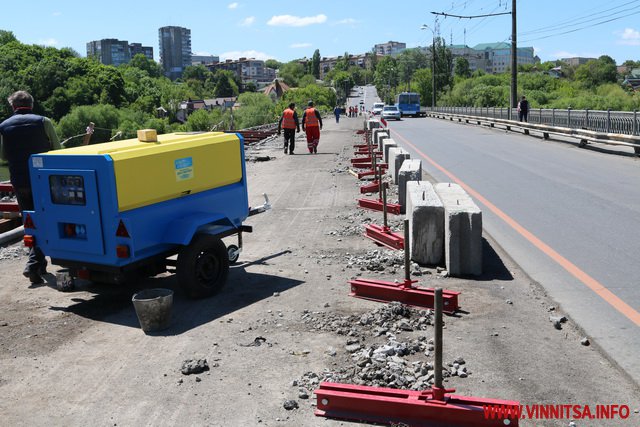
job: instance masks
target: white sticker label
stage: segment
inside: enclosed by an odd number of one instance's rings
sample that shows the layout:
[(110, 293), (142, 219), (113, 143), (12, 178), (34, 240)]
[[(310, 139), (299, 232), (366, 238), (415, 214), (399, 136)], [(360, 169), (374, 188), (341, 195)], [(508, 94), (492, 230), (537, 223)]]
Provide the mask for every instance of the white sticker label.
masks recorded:
[(43, 166), (43, 158), (39, 157), (33, 157), (32, 160), (32, 164), (34, 168), (42, 168)]

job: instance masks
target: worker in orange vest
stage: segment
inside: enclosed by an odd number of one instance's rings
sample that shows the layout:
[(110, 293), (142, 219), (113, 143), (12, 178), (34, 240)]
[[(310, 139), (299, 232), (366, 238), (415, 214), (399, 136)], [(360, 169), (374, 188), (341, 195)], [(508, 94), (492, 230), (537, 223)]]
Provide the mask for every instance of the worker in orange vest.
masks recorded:
[(292, 155), (294, 154), (295, 142), (295, 133), (300, 131), (299, 119), (295, 110), (295, 103), (290, 103), (288, 107), (283, 112), (278, 124), (278, 135), (281, 135), (281, 128), (284, 128), (284, 153)]
[(303, 114), (302, 123), (302, 129), (306, 132), (307, 142), (309, 153), (317, 153), (317, 147), (319, 143), (320, 131), (323, 125), (321, 116), (318, 110), (314, 108), (314, 105), (313, 101), (308, 101), (308, 107)]

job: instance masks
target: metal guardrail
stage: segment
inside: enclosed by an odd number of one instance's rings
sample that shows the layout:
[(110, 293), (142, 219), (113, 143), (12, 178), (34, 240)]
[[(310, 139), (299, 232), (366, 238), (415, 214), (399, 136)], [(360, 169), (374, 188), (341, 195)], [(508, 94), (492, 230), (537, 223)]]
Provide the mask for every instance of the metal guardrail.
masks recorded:
[(428, 115), (436, 117), (447, 116), (456, 117), (460, 120), (468, 121), (477, 119), (478, 123), (488, 122), (492, 127), (496, 124), (502, 124), (508, 131), (513, 127), (523, 128), (527, 134), (532, 130), (541, 132), (546, 139), (551, 134), (566, 136), (579, 139), (582, 146), (592, 142), (633, 147), (636, 154), (640, 155), (640, 137), (638, 133), (640, 129), (637, 112), (622, 112), (583, 110), (532, 109), (529, 113), (527, 123), (509, 119), (509, 114), (517, 118), (517, 109), (490, 107), (477, 108), (473, 107), (438, 107), (428, 109)]
[[(640, 116), (636, 110), (631, 112), (619, 111), (556, 109), (533, 108), (529, 110), (528, 123), (540, 124), (577, 129), (589, 130), (599, 132), (640, 136)], [(517, 119), (518, 114), (516, 109), (493, 107), (438, 107), (426, 109), (429, 112), (437, 112), (501, 119)]]

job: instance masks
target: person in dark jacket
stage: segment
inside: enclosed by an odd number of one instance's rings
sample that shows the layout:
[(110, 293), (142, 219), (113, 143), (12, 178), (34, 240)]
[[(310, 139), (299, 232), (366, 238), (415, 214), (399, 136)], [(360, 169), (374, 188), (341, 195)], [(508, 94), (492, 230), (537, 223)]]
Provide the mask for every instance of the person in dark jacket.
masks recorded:
[(299, 119), (295, 110), (295, 103), (290, 103), (287, 109), (284, 110), (278, 124), (278, 136), (281, 132), (281, 128), (284, 129), (284, 152), (286, 155), (288, 151), (292, 155), (294, 154), (295, 142), (295, 133), (300, 131)]
[(522, 96), (521, 100), (518, 104), (517, 108), (518, 112), (519, 120), (520, 121), (528, 122), (528, 118), (529, 106), (528, 101), (527, 101), (525, 96)]
[(315, 109), (313, 101), (308, 101), (308, 107), (303, 114), (302, 123), (302, 129), (306, 132), (307, 142), (309, 153), (317, 153), (317, 147), (319, 143), (320, 135), (320, 131), (323, 125), (321, 116), (319, 111)]
[[(29, 173), (29, 159), (31, 155), (60, 148), (60, 143), (51, 122), (48, 118), (32, 113), (34, 99), (27, 91), (18, 91), (9, 96), (8, 101), (14, 111), (13, 115), (0, 124), (0, 156), (9, 163), (10, 178), (21, 211), (33, 210), (34, 206)], [(44, 283), (42, 276), (46, 273), (47, 262), (43, 253), (38, 247), (30, 247), (28, 261), (23, 273), (34, 284)]]

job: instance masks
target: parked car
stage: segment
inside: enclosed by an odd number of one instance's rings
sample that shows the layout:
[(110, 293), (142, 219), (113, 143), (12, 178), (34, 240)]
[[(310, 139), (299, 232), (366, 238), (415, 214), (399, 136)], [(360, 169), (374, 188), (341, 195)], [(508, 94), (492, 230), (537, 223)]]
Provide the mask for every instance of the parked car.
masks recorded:
[(391, 106), (384, 106), (381, 114), (382, 118), (386, 119), (390, 119), (401, 120), (401, 115), (400, 111), (397, 106), (393, 105)]
[(384, 106), (384, 103), (379, 102), (375, 102), (377, 103), (374, 103), (371, 112), (374, 115), (380, 115), (383, 110)]

